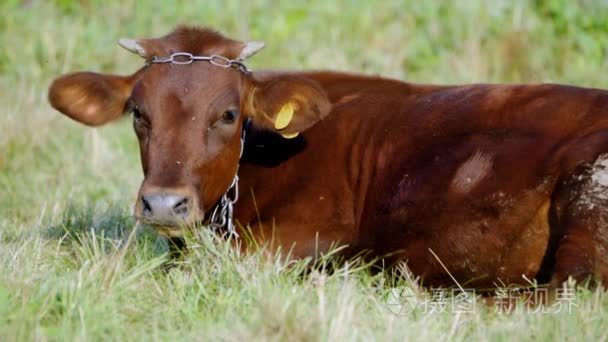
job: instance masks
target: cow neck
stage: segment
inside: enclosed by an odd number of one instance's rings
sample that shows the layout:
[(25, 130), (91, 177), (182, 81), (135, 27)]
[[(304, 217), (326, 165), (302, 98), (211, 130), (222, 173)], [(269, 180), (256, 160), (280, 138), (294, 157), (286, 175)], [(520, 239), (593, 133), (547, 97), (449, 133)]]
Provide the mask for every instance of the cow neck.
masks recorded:
[(231, 184), (218, 201), (211, 212), (211, 214), (207, 219), (207, 226), (215, 230), (224, 230), (224, 236), (227, 236), (229, 239), (234, 237), (235, 239), (239, 237), (233, 221), (233, 214), (234, 206), (238, 200), (238, 184), (239, 180), (238, 173), (240, 162), (243, 155), (246, 137), (251, 125), (251, 121), (248, 117), (243, 123), (240, 141), (239, 163), (237, 165), (234, 177)]

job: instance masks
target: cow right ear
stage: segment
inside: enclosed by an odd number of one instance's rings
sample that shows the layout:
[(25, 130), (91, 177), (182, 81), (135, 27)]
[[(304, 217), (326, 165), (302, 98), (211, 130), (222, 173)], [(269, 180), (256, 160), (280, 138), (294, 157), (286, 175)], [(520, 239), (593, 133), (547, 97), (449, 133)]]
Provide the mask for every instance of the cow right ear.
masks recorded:
[(134, 86), (138, 78), (138, 73), (128, 76), (109, 75), (90, 72), (79, 72), (61, 76), (51, 84), (48, 95), (49, 101), (54, 108), (78, 122), (91, 126), (99, 126), (119, 118), (125, 111), (126, 103), (131, 95)]
[(311, 127), (328, 115), (331, 109), (331, 104), (325, 92), (318, 83), (305, 77), (290, 75), (279, 75), (260, 80), (252, 78), (246, 89), (246, 95), (244, 101), (244, 109), (257, 125), (273, 130), (288, 139), (296, 137), (301, 132)]

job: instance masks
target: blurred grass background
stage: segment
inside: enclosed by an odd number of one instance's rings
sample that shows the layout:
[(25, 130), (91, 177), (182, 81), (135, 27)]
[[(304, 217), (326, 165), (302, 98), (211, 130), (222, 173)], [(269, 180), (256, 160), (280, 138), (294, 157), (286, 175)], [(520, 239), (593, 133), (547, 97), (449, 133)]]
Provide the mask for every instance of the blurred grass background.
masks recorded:
[[(119, 37), (150, 37), (163, 35), (179, 24), (209, 25), (237, 39), (264, 40), (268, 46), (248, 63), (252, 69), (333, 69), (384, 75), (412, 82), (437, 83), (504, 82), (556, 82), (608, 89), (608, 0), (512, 0), (411, 1), (315, 0), (307, 1), (267, 0), (179, 1), (147, 0), (1, 0), (0, 7), (0, 215), (0, 337), (27, 339), (129, 338), (150, 336), (181, 337), (179, 329), (192, 340), (215, 330), (236, 338), (251, 335), (279, 339), (291, 336), (301, 339), (340, 337), (366, 338), (383, 336), (394, 339), (418, 337), (435, 338), (497, 338), (534, 336), (552, 338), (573, 334), (605, 338), (607, 298), (597, 293), (583, 295), (585, 310), (574, 316), (542, 317), (517, 316), (508, 321), (488, 314), (473, 316), (461, 330), (462, 318), (448, 316), (407, 319), (382, 311), (382, 281), (360, 272), (350, 276), (358, 280), (345, 283), (341, 275), (329, 276), (327, 294), (312, 285), (319, 280), (276, 275), (276, 267), (243, 269), (227, 251), (197, 255), (190, 261), (201, 274), (173, 273), (169, 276), (156, 270), (163, 250), (152, 235), (137, 240), (137, 248), (126, 257), (105, 238), (119, 236), (131, 228), (129, 212), (141, 175), (135, 136), (127, 119), (100, 129), (84, 128), (49, 108), (45, 95), (52, 78), (66, 72), (85, 70), (126, 74), (141, 66), (142, 60), (116, 46)], [(64, 232), (86, 234), (68, 243), (58, 237)], [(214, 272), (221, 280), (208, 278), (206, 266), (216, 269), (220, 263), (224, 269)], [(122, 279), (124, 287), (104, 284), (110, 279)], [(200, 299), (208, 286), (215, 289)], [(115, 264), (123, 269), (109, 272)], [(168, 314), (164, 321), (155, 315)], [(103, 249), (96, 243), (109, 243)]]

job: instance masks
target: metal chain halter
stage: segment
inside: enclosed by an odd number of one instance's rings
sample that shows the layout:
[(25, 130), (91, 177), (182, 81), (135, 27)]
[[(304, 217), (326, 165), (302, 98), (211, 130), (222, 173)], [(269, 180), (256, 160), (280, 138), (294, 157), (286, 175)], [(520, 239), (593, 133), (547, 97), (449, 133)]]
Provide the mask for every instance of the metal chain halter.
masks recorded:
[(148, 64), (169, 63), (179, 65), (186, 65), (191, 64), (196, 61), (205, 61), (215, 66), (230, 69), (234, 69), (239, 71), (246, 75), (250, 75), (251, 71), (247, 68), (245, 64), (240, 61), (227, 58), (223, 56), (216, 55), (206, 56), (196, 56), (190, 53), (184, 52), (179, 52), (163, 57), (155, 56), (149, 60)]

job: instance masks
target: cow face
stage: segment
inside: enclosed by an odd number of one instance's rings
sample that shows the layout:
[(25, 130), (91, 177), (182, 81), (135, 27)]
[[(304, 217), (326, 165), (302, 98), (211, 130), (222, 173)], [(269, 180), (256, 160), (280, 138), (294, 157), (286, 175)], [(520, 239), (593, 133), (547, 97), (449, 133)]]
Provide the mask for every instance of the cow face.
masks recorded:
[[(132, 112), (134, 130), (139, 140), (142, 166), (145, 178), (140, 188), (134, 211), (136, 217), (146, 222), (156, 224), (160, 231), (170, 235), (180, 234), (179, 226), (201, 221), (230, 186), (238, 167), (244, 121), (248, 118), (261, 129), (273, 130), (288, 140), (315, 124), (329, 112), (330, 105), (326, 95), (319, 85), (308, 79), (292, 75), (272, 75), (264, 77), (214, 65), (207, 62), (195, 62), (188, 65), (150, 63), (132, 75), (121, 76), (84, 72), (65, 75), (54, 81), (50, 88), (49, 99), (53, 107), (75, 120), (91, 126), (98, 126), (118, 118), (125, 112)], [(179, 28), (165, 37), (155, 39), (121, 40), (119, 44), (149, 61), (155, 56), (168, 56), (176, 52), (186, 52), (201, 56), (220, 55), (230, 59), (244, 60), (262, 47), (261, 43), (244, 43), (229, 39), (213, 31), (193, 28)]]

